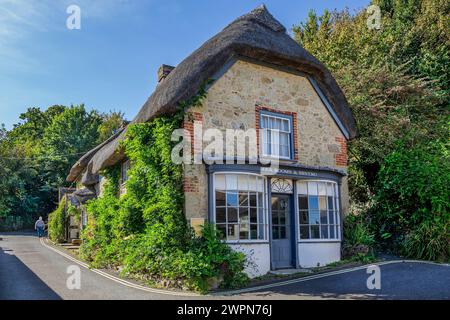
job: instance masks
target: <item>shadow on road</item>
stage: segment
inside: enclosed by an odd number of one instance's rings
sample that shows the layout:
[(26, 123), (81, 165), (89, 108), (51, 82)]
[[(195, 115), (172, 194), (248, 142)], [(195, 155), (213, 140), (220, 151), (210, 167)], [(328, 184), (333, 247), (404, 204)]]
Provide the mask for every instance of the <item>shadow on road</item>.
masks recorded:
[(62, 298), (49, 287), (31, 270), (19, 259), (14, 255), (13, 250), (6, 248), (4, 241), (0, 241), (0, 300), (59, 300)]

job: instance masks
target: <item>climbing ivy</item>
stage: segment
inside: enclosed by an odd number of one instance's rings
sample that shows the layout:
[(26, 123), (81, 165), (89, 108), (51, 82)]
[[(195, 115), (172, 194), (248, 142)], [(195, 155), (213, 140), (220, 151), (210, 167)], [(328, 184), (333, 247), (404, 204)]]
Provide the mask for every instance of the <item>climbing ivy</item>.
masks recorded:
[(203, 88), (198, 94), (188, 101), (180, 104), (176, 115), (158, 117), (147, 123), (130, 125), (125, 138), (121, 145), (131, 163), (125, 194), (118, 197), (119, 180), (117, 173), (118, 168), (110, 168), (103, 173), (108, 179), (103, 196), (88, 203), (87, 210), (90, 220), (89, 225), (82, 233), (83, 241), (80, 254), (95, 266), (120, 266), (123, 274), (143, 278), (154, 284), (158, 285), (192, 289), (203, 292), (207, 291), (216, 282), (225, 287), (233, 287), (241, 285), (247, 281), (247, 277), (243, 271), (245, 263), (245, 255), (236, 252), (218, 239), (217, 231), (210, 225), (205, 226), (201, 237), (196, 237), (193, 231), (188, 225), (183, 212), (184, 196), (182, 185), (183, 171), (182, 165), (172, 163), (171, 154), (175, 142), (171, 141), (171, 133), (180, 127), (189, 107), (200, 105), (206, 94)]
[(52, 241), (59, 242), (63, 242), (65, 239), (65, 215), (66, 201), (66, 197), (63, 197), (55, 211), (49, 214), (48, 231), (49, 236)]

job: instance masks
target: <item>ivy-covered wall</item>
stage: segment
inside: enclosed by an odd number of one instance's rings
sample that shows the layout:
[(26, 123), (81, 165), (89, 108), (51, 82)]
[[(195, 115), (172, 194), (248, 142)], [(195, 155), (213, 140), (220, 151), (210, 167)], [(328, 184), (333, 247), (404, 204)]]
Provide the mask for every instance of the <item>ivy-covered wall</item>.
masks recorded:
[[(119, 197), (120, 166), (111, 167), (102, 173), (107, 179), (102, 197), (88, 202), (87, 209), (89, 223), (82, 233), (83, 243), (80, 250), (82, 257), (89, 261), (96, 267), (119, 267), (125, 275), (139, 277), (159, 286), (169, 286), (193, 289), (203, 292), (220, 282), (223, 287), (234, 287), (244, 283), (248, 279), (244, 272), (245, 256), (232, 250), (218, 239), (216, 232), (212, 226), (205, 226), (201, 237), (196, 237), (188, 224), (184, 215), (183, 170), (182, 165), (172, 163), (171, 153), (176, 142), (171, 141), (172, 131), (181, 127), (186, 107), (182, 107), (177, 115), (156, 118), (147, 123), (131, 125), (121, 146), (132, 165), (129, 171), (129, 179), (126, 183), (126, 193)], [(184, 106), (202, 101), (198, 96)]]

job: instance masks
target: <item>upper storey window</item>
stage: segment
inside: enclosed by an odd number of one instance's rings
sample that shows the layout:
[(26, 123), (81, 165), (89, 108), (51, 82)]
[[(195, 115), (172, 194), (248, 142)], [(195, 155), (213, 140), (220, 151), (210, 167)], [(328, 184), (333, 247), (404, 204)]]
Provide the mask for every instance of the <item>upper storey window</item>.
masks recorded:
[(293, 135), (292, 116), (263, 111), (261, 111), (260, 118), (260, 123), (262, 147), (262, 155), (268, 157), (274, 157), (282, 159), (293, 159), (293, 153), (292, 147), (293, 143)]

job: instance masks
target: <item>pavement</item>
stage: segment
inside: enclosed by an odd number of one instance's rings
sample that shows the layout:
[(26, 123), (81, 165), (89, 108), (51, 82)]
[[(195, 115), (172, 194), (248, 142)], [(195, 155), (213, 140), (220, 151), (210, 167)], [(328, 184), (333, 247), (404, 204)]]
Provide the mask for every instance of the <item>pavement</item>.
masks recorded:
[[(0, 243), (0, 300), (148, 300), (229, 299), (233, 300), (254, 299), (259, 300), (274, 299), (429, 299), (450, 300), (450, 265), (411, 261), (390, 261), (379, 264), (380, 276), (380, 289), (368, 289), (367, 281), (371, 274), (367, 273), (367, 266), (318, 274), (309, 275), (303, 278), (287, 280), (279, 280), (265, 285), (228, 292), (222, 292), (204, 296), (189, 293), (147, 288), (136, 283), (120, 279), (111, 273), (100, 270), (90, 270), (87, 265), (74, 259), (58, 249), (53, 248), (30, 233), (2, 233)], [(69, 288), (67, 284), (74, 269), (80, 270), (80, 288)]]

